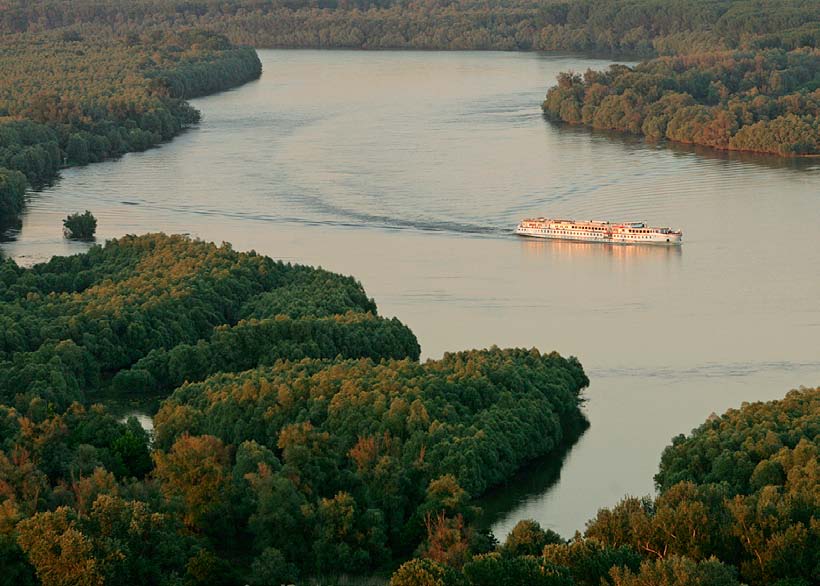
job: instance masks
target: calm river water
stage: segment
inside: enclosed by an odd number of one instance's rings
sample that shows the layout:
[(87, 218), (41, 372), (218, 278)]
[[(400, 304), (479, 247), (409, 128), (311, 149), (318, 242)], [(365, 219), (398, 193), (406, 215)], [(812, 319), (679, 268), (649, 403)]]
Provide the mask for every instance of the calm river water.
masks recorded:
[[(505, 53), (260, 51), (265, 73), (261, 80), (230, 92), (194, 101), (205, 117), (202, 124), (164, 147), (116, 161), (65, 171), (61, 182), (31, 198), (22, 231), (1, 249), (24, 265), (84, 249), (61, 239), (61, 219), (70, 211), (91, 209), (99, 219), (99, 239), (149, 231), (179, 232), (357, 276), (385, 315), (397, 315), (418, 334), (425, 357), (439, 357), (446, 351), (493, 345), (534, 347), (579, 356), (591, 379), (586, 408), (592, 427), (567, 454), (562, 467), (539, 463), (485, 500), (489, 523), (502, 538), (517, 520), (531, 517), (569, 537), (602, 507), (612, 505), (624, 495), (650, 494), (661, 451), (674, 435), (688, 432), (706, 418), (747, 401), (778, 398), (795, 386), (820, 384), (820, 160), (802, 162), (698, 152), (553, 125), (542, 118), (538, 104), (560, 70), (607, 66), (608, 62), (569, 56)], [(683, 249), (524, 241), (509, 235), (518, 219), (531, 214), (650, 222), (684, 229)]]

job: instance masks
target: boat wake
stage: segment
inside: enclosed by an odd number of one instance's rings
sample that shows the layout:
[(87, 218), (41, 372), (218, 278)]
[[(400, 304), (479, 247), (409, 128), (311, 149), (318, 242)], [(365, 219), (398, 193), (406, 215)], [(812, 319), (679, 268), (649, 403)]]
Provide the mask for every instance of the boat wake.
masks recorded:
[(661, 368), (620, 368), (588, 369), (588, 375), (595, 379), (629, 377), (647, 378), (669, 380), (689, 380), (699, 378), (710, 378), (745, 377), (774, 372), (801, 372), (805, 371), (816, 372), (820, 367), (820, 362), (761, 361), (761, 362), (710, 363), (680, 368), (671, 367)]

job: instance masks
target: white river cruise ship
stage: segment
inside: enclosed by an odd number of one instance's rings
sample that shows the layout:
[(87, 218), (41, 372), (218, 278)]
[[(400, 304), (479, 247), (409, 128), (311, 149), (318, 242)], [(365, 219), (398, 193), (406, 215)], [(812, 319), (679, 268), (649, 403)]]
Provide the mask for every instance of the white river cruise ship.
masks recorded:
[(663, 227), (651, 227), (642, 222), (611, 223), (606, 221), (580, 221), (561, 219), (539, 218), (529, 218), (521, 221), (516, 228), (515, 233), (522, 236), (568, 240), (624, 244), (682, 245), (682, 231)]

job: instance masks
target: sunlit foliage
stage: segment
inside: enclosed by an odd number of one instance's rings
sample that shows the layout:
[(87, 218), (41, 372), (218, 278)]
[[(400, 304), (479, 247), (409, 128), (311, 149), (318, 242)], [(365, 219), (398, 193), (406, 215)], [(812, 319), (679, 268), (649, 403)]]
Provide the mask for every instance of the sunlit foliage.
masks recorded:
[[(660, 473), (656, 477), (661, 493), (655, 500), (627, 498), (611, 510), (602, 510), (588, 526), (586, 535), (610, 547), (630, 546), (648, 560), (663, 561), (673, 565), (646, 567), (659, 575), (676, 567), (671, 556), (683, 556), (698, 563), (698, 568), (690, 567), (695, 574), (712, 575), (712, 566), (702, 565), (714, 557), (733, 567), (742, 582), (754, 586), (774, 584), (807, 585), (816, 583), (820, 557), (820, 423), (820, 389), (803, 389), (791, 392), (781, 401), (751, 404), (707, 421), (688, 438), (678, 437), (664, 453)], [(711, 578), (696, 579), (692, 583), (725, 583), (719, 571)], [(648, 584), (622, 574), (616, 584)]]
[[(60, 31), (4, 35), (0, 43), (0, 166), (23, 173), (30, 184), (36, 186), (53, 181), (61, 167), (92, 163), (128, 152), (144, 150), (170, 138), (199, 120), (199, 113), (183, 100), (237, 85), (260, 76), (261, 65), (253, 49), (235, 48), (222, 36), (207, 32), (188, 31), (169, 33), (139, 29), (120, 35), (103, 26), (89, 25)], [(22, 197), (11, 198), (0, 192), (0, 220), (10, 221), (21, 209)]]
[(632, 68), (618, 65), (606, 71), (588, 71), (584, 74), (560, 74), (557, 86), (549, 90), (542, 108), (551, 118), (570, 123), (640, 134), (652, 139), (666, 139), (723, 149), (762, 152), (784, 155), (820, 154), (820, 49), (798, 49), (788, 52), (781, 49), (768, 49), (755, 52), (729, 52), (657, 58)]
[[(521, 465), (572, 440), (588, 425), (580, 410), (581, 391), (589, 383), (578, 361), (532, 350), (489, 350), (448, 354), (441, 360), (418, 363), (420, 349), (413, 333), (397, 320), (377, 317), (375, 305), (354, 279), (180, 237), (155, 234), (116, 239), (82, 254), (23, 269), (8, 260), (0, 268), (0, 388), (5, 406), (0, 406), (0, 560), (24, 584), (100, 584), (115, 581), (162, 584), (258, 583), (301, 576), (365, 573), (421, 547), (449, 562), (492, 549), (492, 538), (468, 525), (477, 517), (470, 499), (510, 477)], [(155, 417), (154, 452), (136, 420), (119, 421), (100, 407), (82, 407), (100, 393), (140, 395), (172, 392)]]
[[(8, 259), (0, 267), (0, 349), (0, 398), (25, 413), (41, 402), (63, 408), (73, 401), (82, 401), (111, 386), (118, 394), (169, 391), (186, 380), (195, 380), (222, 370), (240, 370), (275, 362), (278, 358), (326, 357), (419, 358), (416, 336), (397, 321), (374, 317), (375, 306), (355, 280), (316, 269), (289, 265), (252, 253), (236, 253), (227, 245), (220, 247), (176, 236), (149, 235), (122, 238), (73, 257), (58, 257), (29, 269), (21, 269)], [(238, 322), (245, 315), (264, 318)]]
[[(531, 351), (494, 349), (445, 355), (441, 361), (333, 361), (301, 360), (235, 374), (216, 375), (202, 383), (182, 385), (163, 405), (155, 419), (158, 473), (167, 459), (192, 442), (207, 439), (234, 446), (251, 441), (277, 455), (245, 476), (253, 505), (248, 522), (257, 530), (258, 551), (273, 547), (304, 570), (318, 572), (360, 572), (396, 553), (411, 550), (430, 528), (431, 517), (441, 513), (451, 519), (470, 514), (468, 499), (510, 476), (524, 462), (550, 452), (586, 426), (578, 407), (580, 391), (588, 382), (576, 360)], [(180, 477), (193, 480), (206, 473), (202, 458), (184, 458), (196, 464), (198, 472), (183, 472)], [(212, 521), (193, 523), (206, 533), (215, 526)], [(213, 495), (228, 492), (213, 486), (202, 493)], [(267, 529), (283, 525), (292, 528), (286, 533)], [(293, 553), (312, 551), (309, 561)], [(202, 453), (217, 454), (223, 448), (212, 447)]]
[(499, 569), (483, 568), (479, 578), (475, 561), (463, 565), (463, 576), (453, 577), (428, 561), (405, 564), (394, 577), (398, 585), (409, 586), (428, 584), (431, 577), (442, 577), (441, 584), (490, 584), (483, 575), (492, 569), (512, 575), (512, 561), (532, 567), (564, 568), (571, 579), (566, 584), (581, 586), (735, 586), (742, 583), (752, 586), (809, 586), (817, 583), (820, 551), (820, 389), (804, 389), (790, 392), (784, 400), (747, 405), (710, 419), (688, 437), (679, 436), (664, 453), (660, 472), (656, 477), (661, 493), (657, 498), (627, 498), (611, 509), (602, 509), (588, 525), (585, 533), (566, 543), (550, 543), (534, 555), (528, 545), (540, 541), (539, 530), (532, 522), (521, 522), (496, 554), (477, 558), (479, 566), (499, 563)]

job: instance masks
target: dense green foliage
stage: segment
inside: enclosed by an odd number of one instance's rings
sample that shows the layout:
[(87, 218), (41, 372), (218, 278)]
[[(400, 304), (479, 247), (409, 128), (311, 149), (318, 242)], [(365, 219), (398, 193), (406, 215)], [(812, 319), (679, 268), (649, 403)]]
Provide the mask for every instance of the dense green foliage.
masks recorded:
[[(578, 361), (531, 350), (490, 350), (456, 353), (421, 365), (416, 337), (399, 320), (377, 317), (375, 305), (354, 279), (176, 236), (127, 236), (81, 254), (22, 269), (9, 260), (0, 265), (0, 422), (0, 563), (17, 584), (74, 584), (143, 583), (167, 585), (268, 584), (313, 575), (367, 572), (421, 547), (428, 552), (445, 550), (430, 534), (469, 536), (470, 553), (492, 550), (492, 538), (468, 526), (476, 513), (470, 498), (509, 478), (521, 465), (572, 440), (588, 425), (579, 408), (587, 379)], [(99, 406), (82, 407), (103, 391), (114, 395), (170, 393), (156, 416), (152, 450), (137, 420), (119, 421)], [(524, 542), (536, 529), (521, 532)]]
[[(184, 540), (173, 527), (167, 528), (165, 538), (147, 527), (136, 529), (126, 520), (115, 529), (109, 522), (105, 527), (90, 528), (113, 512), (111, 508), (141, 511), (141, 524), (172, 525), (176, 522), (170, 517), (152, 517), (146, 503), (124, 502), (116, 496), (135, 478), (141, 478), (151, 470), (152, 464), (147, 445), (147, 434), (134, 418), (122, 424), (98, 406), (88, 409), (75, 404), (60, 415), (44, 415), (33, 420), (10, 408), (0, 405), (0, 567), (4, 569), (3, 583), (20, 585), (35, 584), (34, 573), (29, 561), (39, 568), (49, 567), (61, 581), (54, 580), (50, 583), (92, 583), (76, 581), (71, 569), (78, 536), (66, 530), (67, 519), (60, 519), (61, 528), (53, 527), (57, 516), (83, 517), (87, 535), (93, 535), (100, 564), (119, 568), (142, 566), (143, 571), (130, 573), (131, 577), (154, 575), (165, 571), (164, 554), (171, 548), (184, 549)], [(117, 560), (117, 550), (134, 546), (131, 559)], [(130, 543), (110, 540), (130, 533)], [(61, 557), (59, 547), (65, 548)]]
[(72, 239), (85, 240), (92, 240), (96, 232), (97, 224), (97, 220), (89, 210), (82, 213), (77, 212), (66, 217), (63, 222), (65, 236)]
[[(820, 389), (793, 390), (781, 401), (751, 404), (710, 419), (688, 437), (678, 436), (663, 454), (660, 473), (655, 477), (661, 492), (656, 499), (627, 498), (612, 509), (604, 509), (588, 524), (585, 534), (565, 543), (558, 543), (532, 521), (522, 521), (495, 554), (477, 557), (480, 567), (459, 560), (460, 573), (442, 564), (454, 565), (452, 556), (408, 562), (393, 576), (392, 586), (491, 584), (493, 575), (515, 575), (540, 568), (542, 576), (552, 579), (543, 583), (583, 586), (735, 586), (741, 583), (753, 586), (811, 586), (820, 578)], [(535, 574), (506, 584), (539, 583)]]
[[(128, 152), (144, 150), (170, 138), (199, 120), (199, 114), (185, 99), (231, 87), (260, 76), (261, 65), (253, 49), (235, 48), (224, 37), (212, 33), (191, 31), (167, 33), (161, 31), (115, 35), (106, 27), (91, 25), (67, 31), (5, 35), (0, 42), (0, 167), (22, 172), (30, 184), (36, 186), (52, 181), (64, 165), (84, 165)], [(21, 197), (12, 199), (12, 205), (7, 204), (5, 195), (0, 195), (0, 220), (9, 223), (20, 210)]]
[(14, 171), (3, 168), (0, 168), (0, 230), (20, 213), (24, 205), (24, 199), (26, 188), (26, 177), (18, 171)]
[[(179, 237), (152, 235), (115, 240), (81, 255), (55, 259), (27, 270), (7, 260), (0, 267), (0, 374), (0, 400), (15, 405), (23, 414), (51, 403), (61, 410), (73, 401), (83, 401), (107, 386), (110, 377), (144, 359), (134, 370), (113, 379), (115, 392), (146, 393), (171, 388), (180, 382), (224, 369), (248, 368), (286, 357), (369, 357), (418, 358), (418, 345), (411, 331), (396, 321), (375, 317), (375, 306), (355, 280), (306, 267), (288, 265), (251, 253), (236, 253), (228, 246), (216, 246)], [(245, 316), (264, 317), (240, 322)], [(300, 295), (312, 287), (312, 295)], [(278, 314), (292, 319), (274, 319)], [(332, 317), (336, 313), (355, 313)]]
[(820, 154), (820, 49), (799, 49), (787, 52), (779, 48), (755, 52), (731, 52), (657, 58), (634, 67), (614, 66), (603, 72), (587, 71), (585, 75), (562, 74), (556, 87), (549, 90), (542, 109), (552, 118), (571, 123), (641, 134), (652, 139), (667, 139), (725, 149), (774, 153), (782, 155)]
[(0, 17), (0, 30), (11, 32), (38, 31), (81, 23), (102, 22), (121, 33), (148, 26), (169, 29), (191, 26), (207, 26), (226, 35), (234, 42), (260, 47), (557, 50), (620, 52), (645, 55), (739, 48), (816, 46), (820, 35), (820, 8), (814, 0), (595, 0), (374, 0), (163, 0), (43, 0), (36, 2), (5, 0), (8, 7)]
[(662, 454), (659, 473), (654, 477), (659, 489), (664, 492), (679, 482), (693, 482), (697, 484), (726, 483), (732, 494), (749, 494), (771, 484), (782, 485), (785, 481), (792, 464), (782, 459), (792, 453), (803, 440), (820, 444), (820, 399), (815, 391), (792, 392), (780, 403), (754, 403), (737, 410), (733, 409), (719, 417), (712, 417), (689, 436), (678, 435)]
[[(586, 426), (578, 407), (580, 391), (588, 383), (578, 362), (532, 351), (495, 349), (446, 355), (441, 361), (332, 361), (302, 360), (237, 374), (216, 375), (202, 383), (183, 385), (164, 403), (156, 417), (156, 443), (162, 459), (192, 439), (187, 434), (210, 437), (230, 447), (250, 440), (277, 453), (277, 461), (264, 480), (265, 492), (276, 486), (279, 503), (266, 492), (256, 493), (256, 510), (249, 515), (258, 551), (274, 546), (290, 561), (308, 571), (358, 572), (386, 560), (390, 551), (403, 552), (412, 549), (424, 534), (425, 513), (437, 511), (450, 500), (449, 514), (466, 513), (459, 503), (506, 479), (525, 462), (553, 450)], [(312, 527), (325, 506), (348, 510), (344, 527)], [(286, 517), (293, 530), (281, 534), (270, 530)], [(211, 520), (196, 525), (208, 532)]]
[(213, 373), (242, 371), (263, 365), (272, 365), (278, 360), (295, 360), (306, 358), (339, 357), (345, 358), (400, 359), (406, 357), (417, 360), (419, 356), (419, 346), (413, 333), (396, 319), (385, 320), (368, 313), (350, 313), (343, 315), (324, 318), (305, 317), (297, 319), (281, 316), (273, 319), (242, 321), (233, 327), (220, 326), (208, 341), (201, 340), (196, 344), (180, 344), (167, 351), (163, 349), (153, 350), (128, 370), (119, 372), (113, 381), (115, 389), (127, 392), (133, 389), (149, 389), (155, 392), (169, 391), (185, 382), (202, 380)]

